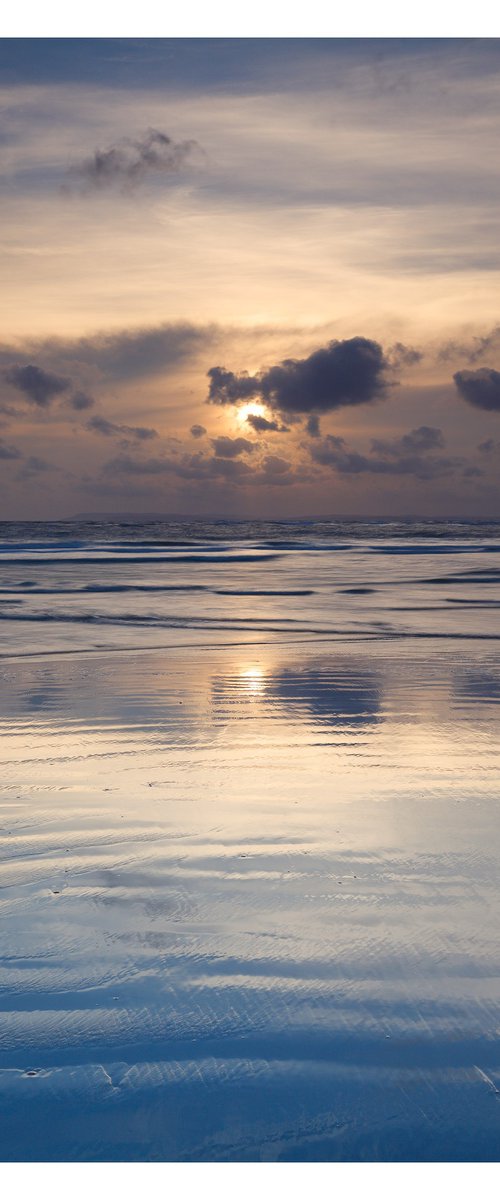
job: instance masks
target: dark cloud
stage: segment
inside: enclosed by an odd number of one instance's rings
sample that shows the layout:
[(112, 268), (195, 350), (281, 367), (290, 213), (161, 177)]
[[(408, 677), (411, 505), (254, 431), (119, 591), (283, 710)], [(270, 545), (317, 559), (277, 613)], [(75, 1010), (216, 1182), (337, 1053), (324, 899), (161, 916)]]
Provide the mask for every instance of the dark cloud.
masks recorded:
[(313, 413), (309, 417), (306, 423), (306, 430), (310, 437), (316, 438), (320, 436), (320, 424), (318, 415)]
[(90, 431), (105, 437), (126, 436), (143, 441), (158, 437), (158, 433), (155, 429), (146, 427), (134, 427), (123, 424), (117, 424), (108, 420), (102, 416), (95, 414), (86, 424), (86, 428)]
[(372, 441), (370, 453), (366, 456), (350, 449), (343, 438), (329, 435), (310, 446), (310, 454), (314, 461), (322, 465), (329, 466), (342, 474), (356, 475), (360, 474), (395, 475), (412, 476), (422, 480), (429, 480), (450, 474), (466, 465), (463, 459), (431, 453), (437, 449), (444, 448), (445, 443), (441, 430), (423, 426), (399, 438), (386, 440), (376, 439)]
[(396, 368), (403, 367), (410, 367), (415, 365), (421, 361), (423, 357), (423, 353), (414, 347), (408, 346), (400, 342), (396, 342), (387, 352), (387, 358), (391, 365)]
[(239, 457), (242, 453), (253, 453), (258, 447), (258, 443), (253, 442), (243, 437), (231, 438), (227, 436), (222, 436), (211, 439), (211, 443), (215, 451), (216, 457), (231, 458)]
[(199, 424), (195, 424), (190, 427), (190, 432), (193, 438), (199, 439), (206, 435), (207, 431), (206, 428)]
[(210, 381), (207, 402), (217, 404), (235, 404), (252, 398), (260, 393), (260, 380), (256, 377), (251, 377), (245, 372), (239, 375), (218, 366), (209, 369), (207, 373)]
[(5, 381), (11, 386), (22, 393), (29, 401), (41, 408), (48, 407), (55, 396), (64, 393), (70, 386), (70, 381), (30, 363), (26, 365), (12, 365), (3, 372)]
[(18, 460), (22, 457), (21, 452), (16, 446), (7, 445), (0, 438), (0, 460), (7, 461), (14, 460)]
[(175, 470), (175, 461), (165, 458), (134, 459), (127, 455), (121, 455), (108, 461), (104, 467), (104, 471), (113, 473), (129, 475), (160, 475), (171, 472)]
[(500, 372), (490, 368), (485, 367), (474, 371), (465, 370), (456, 372), (453, 377), (457, 389), (462, 398), (475, 407), (488, 411), (500, 411)]
[[(237, 459), (228, 459), (215, 457), (204, 460), (203, 464), (194, 464), (194, 475), (196, 476), (199, 469), (201, 469), (202, 477), (223, 478), (230, 481), (239, 482), (251, 482), (253, 475), (252, 469), (247, 463)], [(188, 465), (188, 470), (192, 469)]]
[(70, 407), (76, 411), (84, 411), (95, 405), (93, 397), (83, 391), (75, 391), (68, 399), (67, 403), (68, 403)]
[[(48, 408), (55, 397), (64, 394), (72, 386), (70, 378), (56, 374), (51, 370), (47, 370), (30, 362), (7, 366), (2, 372), (4, 380), (22, 394), (32, 403), (41, 408)], [(88, 409), (93, 406), (95, 402), (92, 396), (84, 391), (76, 389), (65, 400), (65, 405), (77, 412)], [(3, 346), (0, 350), (0, 359), (5, 358), (9, 350)], [(21, 416), (19, 412), (12, 409), (8, 415)]]
[(254, 466), (238, 457), (231, 458), (205, 455), (201, 451), (193, 454), (177, 452), (161, 456), (145, 458), (136, 458), (123, 454), (105, 464), (104, 471), (106, 476), (139, 476), (158, 477), (171, 475), (194, 483), (208, 481), (227, 483), (237, 486), (288, 486), (294, 482), (301, 482), (311, 477), (306, 470), (293, 471), (291, 462), (276, 455), (267, 455)]
[(486, 454), (490, 453), (494, 451), (500, 451), (500, 442), (495, 442), (493, 438), (490, 438), (479, 444), (478, 444), (477, 448), (481, 453)]
[(252, 482), (260, 485), (275, 486), (288, 486), (294, 479), (292, 472), (292, 464), (287, 460), (275, 455), (267, 455), (263, 460), (259, 471), (255, 473)]
[(427, 426), (422, 426), (396, 439), (374, 439), (371, 444), (373, 452), (392, 457), (403, 457), (408, 454), (424, 452), (444, 448), (445, 440), (441, 429)]
[(201, 480), (220, 477), (231, 480), (239, 481), (253, 474), (249, 465), (239, 459), (228, 459), (204, 456), (200, 453), (185, 454), (143, 459), (135, 459), (125, 455), (120, 456), (107, 463), (105, 469), (114, 473), (134, 475), (165, 475), (172, 474), (184, 479)]
[(158, 130), (150, 128), (136, 140), (126, 138), (104, 149), (97, 149), (90, 157), (70, 167), (68, 175), (74, 186), (66, 190), (76, 190), (85, 195), (100, 191), (118, 190), (122, 192), (130, 192), (151, 178), (160, 176), (167, 177), (177, 175), (186, 166), (201, 159), (203, 151), (195, 140), (176, 142), (168, 135)]
[(258, 395), (270, 407), (284, 414), (318, 414), (335, 410), (340, 407), (372, 402), (384, 396), (388, 385), (384, 373), (389, 364), (379, 344), (362, 336), (342, 341), (331, 341), (327, 347), (316, 351), (304, 359), (288, 359), (252, 377), (245, 374), (239, 376), (221, 367), (214, 367), (208, 373), (210, 380), (208, 403), (219, 404), (236, 404)]
[(247, 421), (256, 432), (289, 432), (289, 427), (274, 420), (270, 420), (262, 416), (255, 414), (248, 414), (246, 418)]

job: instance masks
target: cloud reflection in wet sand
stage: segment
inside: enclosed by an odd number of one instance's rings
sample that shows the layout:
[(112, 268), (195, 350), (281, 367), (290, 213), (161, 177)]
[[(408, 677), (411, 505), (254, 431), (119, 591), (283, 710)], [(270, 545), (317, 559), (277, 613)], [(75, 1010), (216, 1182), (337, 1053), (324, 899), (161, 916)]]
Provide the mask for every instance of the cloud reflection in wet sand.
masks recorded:
[(7, 1104), (3, 1156), (26, 1156), (25, 1121), (30, 1116), (32, 1157), (221, 1159), (493, 1157), (498, 1143), (499, 1022), (497, 904), (498, 656), (482, 655), (480, 705), (474, 680), (479, 669), (474, 647), (434, 654), (370, 645), (362, 655), (338, 648), (315, 654), (272, 647), (199, 653), (178, 651), (4, 664), (3, 723), (5, 810), (1, 903), (7, 928), (1, 965), (2, 1051), (1, 1087)]

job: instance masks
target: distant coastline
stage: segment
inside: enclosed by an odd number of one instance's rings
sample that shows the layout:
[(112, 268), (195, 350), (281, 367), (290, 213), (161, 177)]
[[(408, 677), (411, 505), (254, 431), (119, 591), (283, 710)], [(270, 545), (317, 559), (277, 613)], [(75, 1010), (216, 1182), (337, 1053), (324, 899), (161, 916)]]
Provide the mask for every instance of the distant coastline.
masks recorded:
[(500, 524), (500, 517), (483, 518), (458, 515), (447, 517), (429, 517), (419, 514), (411, 514), (400, 516), (385, 514), (375, 516), (362, 514), (315, 514), (311, 516), (284, 516), (280, 517), (246, 516), (228, 516), (221, 513), (202, 514), (198, 513), (116, 512), (83, 512), (57, 519), (47, 518), (47, 523), (71, 523), (78, 522), (147, 524), (148, 523), (220, 523), (241, 525), (258, 523), (269, 524), (348, 523), (373, 524), (391, 524), (395, 525), (413, 524), (438, 525), (457, 524), (473, 526), (493, 525)]

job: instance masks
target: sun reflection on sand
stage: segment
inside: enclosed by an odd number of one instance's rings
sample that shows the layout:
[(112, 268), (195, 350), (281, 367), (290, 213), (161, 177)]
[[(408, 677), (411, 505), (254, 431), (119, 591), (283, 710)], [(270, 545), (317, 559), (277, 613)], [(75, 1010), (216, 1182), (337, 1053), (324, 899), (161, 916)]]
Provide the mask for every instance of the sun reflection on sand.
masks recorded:
[(240, 669), (239, 676), (242, 687), (246, 692), (256, 695), (260, 695), (265, 691), (266, 679), (266, 675), (262, 667), (258, 665), (253, 665)]

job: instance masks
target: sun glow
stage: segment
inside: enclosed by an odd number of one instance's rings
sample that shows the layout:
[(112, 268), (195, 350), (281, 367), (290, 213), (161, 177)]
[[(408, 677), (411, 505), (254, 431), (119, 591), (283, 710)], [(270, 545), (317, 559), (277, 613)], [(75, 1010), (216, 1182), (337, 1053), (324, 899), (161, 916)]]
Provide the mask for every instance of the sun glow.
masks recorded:
[(240, 407), (237, 414), (237, 418), (240, 423), (245, 423), (248, 416), (253, 416), (266, 417), (267, 411), (264, 405), (258, 402), (248, 402)]

